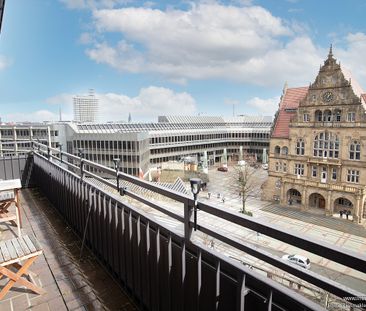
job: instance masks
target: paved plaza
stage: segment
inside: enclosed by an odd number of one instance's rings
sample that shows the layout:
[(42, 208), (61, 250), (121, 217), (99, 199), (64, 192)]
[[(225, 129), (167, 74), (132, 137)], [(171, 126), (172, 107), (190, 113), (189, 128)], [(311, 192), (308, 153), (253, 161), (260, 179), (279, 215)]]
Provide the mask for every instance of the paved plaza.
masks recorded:
[[(324, 242), (364, 254), (366, 250), (366, 229), (350, 220), (340, 219), (338, 215), (330, 216), (321, 215), (316, 211), (305, 212), (290, 207), (284, 208), (266, 201), (260, 201), (261, 188), (256, 187), (247, 201), (246, 210), (251, 211), (256, 219), (296, 232), (302, 236), (306, 235)], [(249, 242), (267, 251), (275, 256), (280, 256), (291, 253), (301, 254), (309, 258), (312, 265), (311, 270), (351, 287), (366, 294), (366, 275), (362, 273), (333, 262), (329, 260), (265, 236), (244, 228), (227, 227), (218, 221), (213, 224), (212, 218), (202, 213), (199, 217), (199, 221), (203, 221), (212, 226), (220, 226), (220, 230), (243, 242)], [(218, 206), (227, 208), (237, 213), (241, 208), (241, 199), (238, 192), (235, 170), (230, 166), (228, 172), (219, 172), (215, 166), (209, 169), (210, 181), (206, 190), (200, 193), (200, 200), (207, 201)], [(230, 256), (246, 263), (259, 267), (264, 264), (257, 259), (245, 255), (241, 252), (232, 249), (214, 241), (215, 248), (226, 253)], [(254, 176), (262, 182), (266, 180), (268, 171), (258, 168)], [(208, 192), (212, 193), (208, 199)], [(225, 198), (224, 203), (221, 197)], [(220, 192), (220, 198), (217, 197)]]
[[(246, 209), (252, 212), (254, 218), (275, 226), (295, 232), (302, 236), (306, 236), (360, 253), (365, 253), (366, 247), (365, 229), (349, 220), (323, 215), (311, 212), (307, 213), (293, 208), (283, 208), (269, 202), (260, 200), (260, 187), (256, 187), (247, 201)], [(198, 210), (198, 222), (238, 241), (244, 243), (248, 243), (273, 255), (279, 257), (285, 254), (300, 254), (309, 258), (311, 262), (311, 271), (321, 274), (330, 279), (350, 287), (360, 292), (366, 293), (366, 274), (333, 262), (327, 259), (258, 233), (249, 229), (239, 226)], [(209, 171), (209, 182), (207, 188), (199, 193), (199, 200), (238, 213), (241, 208), (241, 199), (237, 189), (234, 169), (230, 166), (228, 172), (217, 171), (217, 167), (211, 167)], [(278, 280), (287, 279), (306, 287), (304, 282), (262, 261), (228, 245), (196, 231), (193, 235), (193, 239), (224, 254), (229, 257), (249, 266), (266, 275), (269, 273), (281, 276)], [(143, 210), (159, 222), (171, 229), (183, 235), (184, 231), (183, 224), (145, 205)], [(175, 213), (182, 214), (183, 205), (169, 200), (169, 202), (158, 202)], [(255, 173), (256, 178), (261, 179), (259, 184), (267, 178), (267, 172), (260, 167)], [(209, 199), (208, 195), (209, 191), (211, 195)], [(225, 198), (224, 203), (221, 197)]]

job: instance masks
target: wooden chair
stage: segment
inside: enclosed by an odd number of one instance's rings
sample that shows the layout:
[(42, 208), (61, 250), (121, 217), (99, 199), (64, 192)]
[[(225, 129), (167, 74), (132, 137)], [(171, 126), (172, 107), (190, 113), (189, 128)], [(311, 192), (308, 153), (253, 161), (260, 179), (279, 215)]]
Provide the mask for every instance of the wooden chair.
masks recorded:
[[(33, 281), (29, 281), (21, 275), (25, 275), (29, 277), (30, 272), (27, 272), (29, 268), (38, 256), (42, 254), (42, 250), (37, 240), (31, 235), (25, 235), (25, 236), (3, 241), (0, 242), (0, 279), (4, 276), (10, 279), (0, 292), (0, 300), (2, 300), (14, 284), (17, 283), (24, 286), (37, 294), (42, 294), (46, 291), (35, 285)], [(22, 266), (20, 263), (21, 261), (26, 261)], [(18, 271), (14, 272), (10, 268), (14, 268)]]
[[(16, 223), (18, 230), (18, 236), (21, 236), (21, 224), (20, 201), (19, 190), (21, 187), (21, 183), (19, 179), (0, 181), (0, 222), (4, 222), (11, 221)], [(8, 210), (12, 203), (16, 204), (15, 205), (15, 214), (9, 212)]]

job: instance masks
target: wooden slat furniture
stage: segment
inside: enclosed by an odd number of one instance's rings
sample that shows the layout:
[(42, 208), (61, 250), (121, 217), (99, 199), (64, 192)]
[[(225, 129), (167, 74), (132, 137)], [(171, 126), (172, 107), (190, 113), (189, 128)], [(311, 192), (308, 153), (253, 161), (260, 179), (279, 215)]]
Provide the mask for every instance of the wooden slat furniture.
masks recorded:
[[(37, 286), (32, 282), (28, 281), (26, 278), (22, 277), (23, 274), (28, 276), (30, 272), (27, 272), (28, 269), (38, 256), (42, 254), (42, 249), (35, 237), (31, 235), (26, 235), (24, 236), (4, 241), (0, 241), (0, 279), (4, 276), (9, 278), (8, 283), (0, 290), (0, 299), (1, 301), (14, 284), (17, 283), (24, 286), (37, 294), (41, 294), (45, 293), (45, 290)], [(25, 262), (22, 266), (19, 262), (24, 260)], [(14, 268), (18, 271), (13, 273)]]
[[(18, 236), (21, 236), (21, 220), (19, 191), (21, 188), (21, 183), (20, 179), (15, 179), (11, 180), (0, 180), (0, 222), (15, 221), (18, 228)], [(12, 203), (14, 203), (16, 208), (15, 209), (15, 215), (9, 212), (8, 210)]]

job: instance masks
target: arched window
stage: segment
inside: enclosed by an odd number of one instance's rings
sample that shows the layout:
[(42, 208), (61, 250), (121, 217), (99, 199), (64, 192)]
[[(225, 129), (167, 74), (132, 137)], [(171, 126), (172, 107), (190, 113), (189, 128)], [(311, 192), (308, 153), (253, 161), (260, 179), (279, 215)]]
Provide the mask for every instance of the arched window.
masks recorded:
[(338, 122), (342, 121), (341, 120), (341, 110), (337, 109), (334, 111), (333, 117), (333, 121)]
[(278, 155), (280, 154), (280, 147), (278, 146), (276, 146), (274, 150), (275, 154)]
[(283, 148), (282, 146), (281, 154), (284, 155), (288, 155), (288, 149), (285, 145)]
[(279, 162), (276, 162), (275, 165), (275, 170), (278, 171), (279, 171)]
[(326, 122), (331, 122), (332, 118), (332, 114), (330, 110), (325, 110), (323, 116), (323, 121)]
[(316, 136), (314, 140), (314, 145), (313, 154), (315, 157), (319, 157), (338, 158), (339, 156), (339, 141), (337, 136), (331, 133), (327, 132), (322, 132), (317, 135)]
[(304, 155), (305, 153), (305, 144), (303, 139), (298, 139), (296, 145), (296, 154), (299, 155)]
[(315, 112), (315, 121), (320, 122), (322, 122), (323, 118), (322, 120), (322, 111), (318, 110)]
[(361, 146), (359, 141), (352, 141), (349, 147), (349, 159), (356, 160), (360, 160), (360, 150)]

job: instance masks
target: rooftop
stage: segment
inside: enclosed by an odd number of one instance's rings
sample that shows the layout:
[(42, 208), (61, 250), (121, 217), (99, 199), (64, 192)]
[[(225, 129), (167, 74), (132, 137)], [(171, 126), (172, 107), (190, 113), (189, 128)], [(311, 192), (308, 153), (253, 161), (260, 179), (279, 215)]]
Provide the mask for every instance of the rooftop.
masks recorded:
[(289, 88), (285, 89), (283, 96), (281, 100), (278, 114), (272, 135), (273, 138), (287, 138), (289, 134), (289, 126), (290, 120), (295, 114), (301, 100), (305, 98), (309, 87), (298, 87), (296, 88)]
[(251, 116), (233, 117), (229, 118), (204, 116), (159, 116), (159, 122), (145, 123), (123, 123), (85, 124), (77, 124), (76, 130), (80, 132), (112, 133), (121, 132), (121, 133), (134, 132), (150, 132), (150, 133), (166, 131), (181, 131), (198, 129), (203, 130), (215, 130), (229, 128), (242, 129), (253, 128), (269, 128), (272, 123), (272, 117)]

